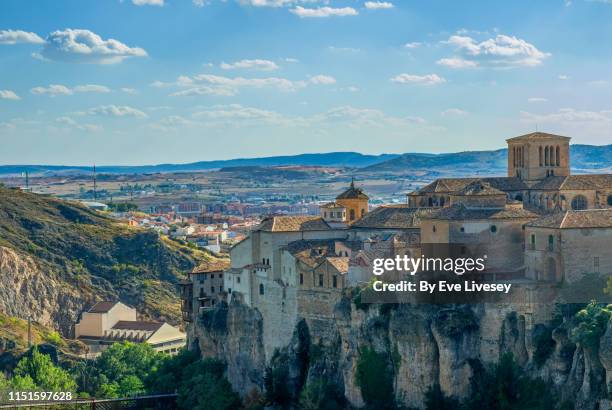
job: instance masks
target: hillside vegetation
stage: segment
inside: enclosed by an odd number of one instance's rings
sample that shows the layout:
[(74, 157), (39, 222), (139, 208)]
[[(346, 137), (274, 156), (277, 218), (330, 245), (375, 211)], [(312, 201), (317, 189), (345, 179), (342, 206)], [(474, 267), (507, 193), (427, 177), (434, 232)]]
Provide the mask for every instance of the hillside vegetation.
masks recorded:
[(159, 237), (157, 233), (129, 227), (76, 203), (0, 187), (0, 312), (25, 319), (29, 315), (44, 324), (60, 330), (65, 335), (70, 334), (73, 323), (83, 309), (102, 299), (119, 299), (135, 308), (147, 318), (167, 320), (175, 324), (179, 323), (180, 309), (175, 283), (195, 266), (213, 258), (210, 254)]

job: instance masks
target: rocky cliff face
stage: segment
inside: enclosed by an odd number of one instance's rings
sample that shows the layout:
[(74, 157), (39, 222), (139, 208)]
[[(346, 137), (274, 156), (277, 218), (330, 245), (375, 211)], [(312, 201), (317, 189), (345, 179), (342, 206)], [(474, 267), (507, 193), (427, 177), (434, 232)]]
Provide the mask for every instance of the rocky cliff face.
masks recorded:
[(81, 312), (98, 300), (119, 300), (136, 307), (144, 317), (180, 324), (180, 305), (175, 283), (197, 264), (213, 259), (209, 253), (192, 249), (161, 237), (155, 232), (127, 227), (104, 215), (86, 208), (80, 204), (0, 187), (0, 313), (24, 319), (30, 317), (37, 322), (60, 331), (64, 337), (73, 337), (72, 329)]
[(70, 287), (66, 286), (60, 281), (40, 268), (31, 257), (24, 256), (11, 249), (0, 246), (0, 310), (9, 316), (24, 318), (33, 317), (37, 322), (50, 327), (64, 327), (63, 331), (68, 332), (71, 324), (83, 308), (83, 304), (87, 302), (87, 298), (81, 293)]
[[(462, 399), (470, 394), (470, 379), (476, 369), (496, 363), (504, 352), (512, 352), (518, 363), (534, 377), (540, 377), (553, 386), (562, 399), (574, 402), (577, 409), (595, 409), (606, 404), (607, 386), (612, 378), (612, 329), (609, 325), (598, 346), (591, 348), (577, 346), (570, 342), (565, 324), (557, 325), (553, 330), (549, 323), (532, 323), (530, 316), (514, 310), (509, 306), (483, 305), (460, 306), (404, 305), (389, 306), (371, 305), (365, 310), (357, 308), (346, 296), (336, 307), (323, 336), (316, 333), (321, 326), (311, 326), (308, 320), (300, 320), (296, 325), (292, 342), (271, 357), (265, 357), (262, 331), (264, 318), (255, 310), (235, 302), (207, 314), (191, 331), (191, 337), (204, 355), (224, 358), (228, 364), (228, 377), (236, 389), (243, 395), (253, 388), (264, 390), (264, 374), (277, 366), (285, 366), (285, 375), (292, 397), (297, 397), (300, 388), (310, 381), (321, 377), (336, 382), (350, 404), (361, 407), (364, 403), (362, 392), (355, 379), (360, 353), (365, 347), (372, 349), (386, 359), (393, 374), (393, 390), (397, 401), (408, 407), (423, 408), (425, 392), (437, 382), (446, 395)], [(290, 325), (280, 322), (278, 326)]]

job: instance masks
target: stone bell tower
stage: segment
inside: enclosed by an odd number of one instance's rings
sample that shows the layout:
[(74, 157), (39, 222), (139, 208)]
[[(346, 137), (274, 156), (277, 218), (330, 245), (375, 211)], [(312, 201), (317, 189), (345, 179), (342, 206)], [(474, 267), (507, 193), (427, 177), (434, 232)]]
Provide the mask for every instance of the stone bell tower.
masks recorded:
[(507, 139), (508, 147), (508, 177), (516, 177), (520, 178), (529, 184), (537, 182), (549, 176), (568, 176), (570, 172), (569, 144), (570, 138), (563, 136), (539, 132), (535, 132), (529, 134), (518, 136), (513, 138)]

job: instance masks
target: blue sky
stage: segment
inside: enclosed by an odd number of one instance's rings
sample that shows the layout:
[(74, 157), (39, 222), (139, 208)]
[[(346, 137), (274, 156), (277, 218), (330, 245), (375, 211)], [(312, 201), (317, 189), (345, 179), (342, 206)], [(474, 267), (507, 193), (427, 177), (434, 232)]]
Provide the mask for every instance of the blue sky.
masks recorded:
[(565, 0), (496, 2), (489, 1), (235, 0), (163, 0), (47, 1), (3, 0), (0, 4), (0, 164), (146, 164), (331, 151), (356, 151), (364, 153), (443, 152), (503, 147), (506, 138), (537, 129), (572, 136), (574, 143), (612, 144), (612, 1)]

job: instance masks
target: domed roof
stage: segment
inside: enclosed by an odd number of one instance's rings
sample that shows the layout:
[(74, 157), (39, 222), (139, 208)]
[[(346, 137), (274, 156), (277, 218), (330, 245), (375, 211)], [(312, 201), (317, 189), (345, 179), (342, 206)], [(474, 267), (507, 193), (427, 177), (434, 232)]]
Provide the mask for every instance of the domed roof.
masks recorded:
[(345, 191), (336, 197), (337, 200), (344, 199), (361, 199), (368, 200), (369, 198), (363, 191), (361, 188), (356, 188), (354, 184), (354, 180), (352, 178), (349, 188)]

